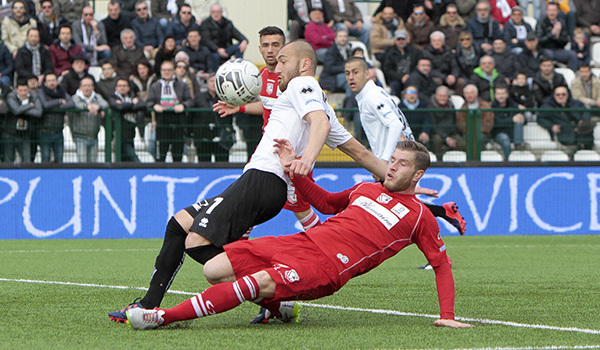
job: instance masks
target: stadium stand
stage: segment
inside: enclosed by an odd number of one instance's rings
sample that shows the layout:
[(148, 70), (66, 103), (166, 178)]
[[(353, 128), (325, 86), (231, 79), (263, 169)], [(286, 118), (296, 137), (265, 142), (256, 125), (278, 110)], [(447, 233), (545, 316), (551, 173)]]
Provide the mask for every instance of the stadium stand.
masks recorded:
[(566, 153), (561, 150), (550, 150), (542, 153), (540, 159), (542, 162), (561, 161), (570, 161), (569, 157)]
[(535, 162), (536, 158), (535, 154), (530, 151), (526, 151), (516, 150), (512, 151), (508, 158), (509, 163), (510, 162)]
[(561, 74), (565, 79), (569, 88), (571, 87), (571, 84), (574, 79), (575, 79), (575, 73), (570, 69), (566, 67), (557, 67), (556, 69), (555, 67), (555, 72)]
[(600, 161), (600, 153), (599, 155), (596, 151), (590, 150), (579, 150), (574, 154), (573, 159), (575, 161)]
[(504, 160), (503, 155), (494, 150), (485, 150), (481, 152), (480, 156), (480, 160), (483, 162), (501, 162)]
[(443, 154), (442, 159), (443, 162), (465, 162), (467, 161), (467, 157), (466, 152), (462, 151), (452, 150), (454, 151), (448, 151)]

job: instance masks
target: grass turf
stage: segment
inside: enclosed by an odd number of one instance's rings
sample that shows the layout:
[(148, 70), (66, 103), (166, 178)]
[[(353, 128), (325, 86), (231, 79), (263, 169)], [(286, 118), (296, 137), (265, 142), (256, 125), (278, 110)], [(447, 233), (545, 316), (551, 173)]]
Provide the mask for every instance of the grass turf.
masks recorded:
[[(285, 349), (400, 348), (405, 349), (458, 348), (529, 348), (586, 346), (600, 349), (600, 335), (571, 331), (473, 322), (477, 327), (469, 329), (447, 329), (433, 327), (433, 319), (422, 316), (406, 316), (303, 306), (299, 324), (249, 325), (249, 320), (258, 312), (258, 306), (248, 303), (221, 315), (175, 324), (153, 331), (137, 332), (124, 325), (110, 322), (106, 313), (121, 308), (144, 292), (133, 288), (117, 289), (103, 286), (146, 287), (161, 240), (34, 240), (28, 241), (0, 241), (0, 303), (2, 314), (0, 325), (0, 349), (65, 348), (79, 349), (106, 348), (140, 349), (149, 348)], [(515, 322), (530, 325), (600, 330), (600, 299), (598, 293), (600, 282), (600, 235), (584, 236), (543, 236), (449, 237), (445, 238), (452, 261), (456, 287), (456, 316), (461, 317)], [(420, 314), (439, 314), (433, 271), (417, 270), (426, 261), (416, 247), (411, 246), (373, 271), (353, 280), (335, 295), (307, 303), (365, 309), (390, 310)], [(201, 291), (209, 286), (203, 277), (200, 265), (188, 258), (170, 289), (192, 293)], [(167, 294), (162, 306), (171, 307), (186, 299), (187, 295)], [(91, 284), (86, 286), (47, 283), (30, 283), (14, 280), (29, 280)]]

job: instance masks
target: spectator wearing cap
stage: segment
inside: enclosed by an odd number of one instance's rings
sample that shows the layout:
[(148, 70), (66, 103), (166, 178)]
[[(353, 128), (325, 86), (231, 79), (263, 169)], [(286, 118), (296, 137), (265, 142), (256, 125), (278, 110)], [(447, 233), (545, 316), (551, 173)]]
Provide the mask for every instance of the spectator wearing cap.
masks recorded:
[(164, 33), (162, 28), (157, 20), (149, 16), (148, 11), (148, 5), (146, 0), (138, 0), (134, 7), (137, 15), (131, 22), (132, 29), (134, 30), (136, 38), (136, 45), (143, 48), (144, 53), (147, 59), (154, 59), (157, 49), (164, 40)]
[(527, 75), (528, 79), (532, 79), (539, 70), (540, 60), (544, 55), (539, 45), (539, 42), (535, 33), (536, 32), (529, 32), (526, 38), (525, 43), (525, 47), (521, 53), (517, 56), (517, 60), (519, 68), (519, 70), (525, 72)]
[(425, 7), (420, 2), (414, 5), (412, 14), (406, 23), (406, 27), (407, 31), (410, 35), (411, 43), (423, 51), (429, 44), (430, 36), (435, 30), (435, 23), (433, 23), (425, 13)]
[(392, 94), (400, 98), (404, 86), (410, 75), (416, 68), (418, 60), (422, 57), (422, 51), (409, 43), (407, 31), (401, 30), (397, 30), (394, 34), (394, 45), (386, 50), (384, 58), (384, 63), (382, 67), (386, 80), (390, 86)]
[(470, 19), (467, 23), (468, 30), (473, 36), (474, 44), (480, 48), (484, 54), (490, 53), (492, 49), (492, 42), (497, 39), (503, 39), (502, 31), (497, 20), (490, 16), (491, 7), (487, 0), (479, 0), (476, 6), (476, 16)]
[(394, 45), (394, 33), (398, 30), (406, 30), (405, 25), (403, 20), (395, 15), (393, 7), (389, 6), (383, 8), (383, 10), (375, 16), (373, 25), (370, 34), (370, 40), (371, 52), (374, 54), (375, 58), (383, 64), (385, 53), (386, 50)]
[(528, 23), (523, 20), (524, 12), (522, 8), (518, 6), (512, 8), (511, 18), (504, 24), (504, 40), (509, 48), (517, 55), (521, 53), (525, 47), (525, 42), (527, 35), (533, 31), (533, 28)]
[(576, 24), (583, 29), (587, 36), (600, 36), (600, 0), (573, 0), (577, 10), (575, 16), (576, 14)]
[(88, 66), (89, 62), (86, 56), (82, 54), (76, 54), (73, 58), (71, 65), (71, 69), (68, 70), (66, 74), (63, 75), (60, 84), (63, 89), (71, 96), (75, 94), (80, 85), (81, 80), (84, 78), (90, 78), (95, 81), (93, 76), (88, 73), (87, 64)]
[(458, 13), (457, 5), (452, 3), (447, 5), (445, 13), (441, 16), (437, 29), (445, 34), (446, 40), (446, 45), (453, 50), (456, 48), (459, 43), (458, 41), (458, 37), (461, 32), (466, 30), (467, 26), (465, 21)]
[(335, 33), (324, 21), (324, 15), (322, 9), (315, 8), (310, 13), (310, 20), (305, 29), (304, 34), (305, 39), (311, 44), (316, 53), (319, 62), (324, 62), (325, 53), (331, 46), (335, 39)]
[(565, 50), (565, 46), (569, 43), (570, 35), (565, 21), (558, 17), (560, 10), (558, 4), (554, 3), (549, 3), (546, 8), (546, 15), (538, 23), (536, 29), (536, 33), (539, 39), (539, 44), (544, 50), (544, 54), (548, 56), (552, 59), (566, 64), (571, 70), (576, 71), (579, 64), (575, 52), (569, 50)]
[(17, 79), (23, 78), (27, 79), (31, 77), (37, 77), (40, 86), (45, 75), (54, 71), (51, 56), (47, 49), (40, 43), (40, 39), (39, 30), (36, 28), (30, 28), (27, 33), (27, 39), (25, 45), (18, 50), (15, 60), (15, 70), (17, 74)]
[[(122, 30), (120, 37), (121, 37), (120, 44), (113, 48), (113, 52), (111, 60), (112, 64), (116, 71), (118, 76), (128, 78), (132, 78), (136, 69), (136, 64), (141, 60), (146, 59), (142, 48), (135, 45), (135, 32), (131, 29), (127, 29)], [(104, 98), (108, 100), (108, 97)]]
[(60, 77), (68, 73), (71, 68), (71, 66), (73, 59), (76, 55), (84, 55), (82, 48), (72, 40), (72, 32), (71, 27), (65, 25), (60, 28), (59, 35), (59, 39), (53, 44), (49, 46), (49, 50), (56, 75)]
[(503, 26), (510, 19), (511, 15), (511, 9), (517, 6), (516, 0), (489, 0), (490, 5), (491, 9), (490, 14), (493, 18), (497, 20), (500, 25)]
[(121, 44), (120, 37), (121, 34), (124, 29), (131, 29), (131, 25), (130, 20), (126, 17), (122, 15), (121, 10), (121, 4), (115, 0), (111, 0), (108, 4), (108, 16), (102, 20), (106, 31), (107, 41), (108, 45), (112, 48)]
[(290, 42), (300, 38), (305, 38), (305, 29), (311, 20), (310, 15), (311, 12), (316, 9), (320, 9), (323, 13), (324, 18), (323, 21), (331, 28), (334, 24), (332, 17), (331, 11), (327, 2), (328, 1), (301, 0), (288, 0), (288, 18), (289, 26), (288, 30), (289, 34), (287, 38)]

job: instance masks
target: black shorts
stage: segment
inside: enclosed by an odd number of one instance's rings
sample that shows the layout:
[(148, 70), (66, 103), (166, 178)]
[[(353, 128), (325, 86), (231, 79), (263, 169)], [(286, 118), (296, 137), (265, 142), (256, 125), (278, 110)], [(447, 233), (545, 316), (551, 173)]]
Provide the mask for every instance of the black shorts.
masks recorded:
[(216, 246), (221, 247), (226, 244), (236, 241), (249, 229), (254, 226), (269, 220), (279, 213), (287, 200), (287, 185), (281, 178), (274, 174), (258, 170), (251, 169), (246, 172), (219, 195), (195, 204), (184, 209), (194, 218), (194, 223), (189, 230), (204, 237)]

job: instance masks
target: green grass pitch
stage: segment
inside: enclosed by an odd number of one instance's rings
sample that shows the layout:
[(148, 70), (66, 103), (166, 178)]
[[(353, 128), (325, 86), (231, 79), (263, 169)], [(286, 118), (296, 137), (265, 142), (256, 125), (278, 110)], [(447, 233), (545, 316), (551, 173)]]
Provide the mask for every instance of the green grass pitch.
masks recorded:
[[(521, 348), (532, 349), (600, 348), (600, 235), (583, 236), (546, 236), (450, 237), (444, 238), (452, 259), (456, 288), (456, 315), (476, 325), (469, 329), (435, 328), (427, 315), (439, 314), (433, 271), (417, 270), (425, 261), (421, 252), (411, 246), (366, 275), (354, 279), (335, 295), (308, 303), (302, 308), (300, 324), (271, 323), (266, 325), (250, 325), (249, 320), (258, 312), (258, 306), (249, 303), (223, 314), (170, 325), (162, 329), (142, 332), (108, 320), (107, 312), (121, 308), (144, 292), (134, 288), (147, 286), (161, 240), (64, 240), (0, 241), (0, 349), (164, 349), (443, 349)], [(195, 293), (208, 287), (199, 264), (188, 258), (172, 286), (171, 290)], [(188, 298), (188, 294), (168, 293), (162, 306), (171, 307)]]

